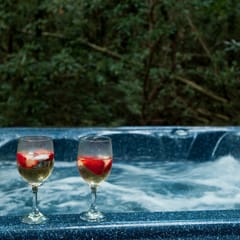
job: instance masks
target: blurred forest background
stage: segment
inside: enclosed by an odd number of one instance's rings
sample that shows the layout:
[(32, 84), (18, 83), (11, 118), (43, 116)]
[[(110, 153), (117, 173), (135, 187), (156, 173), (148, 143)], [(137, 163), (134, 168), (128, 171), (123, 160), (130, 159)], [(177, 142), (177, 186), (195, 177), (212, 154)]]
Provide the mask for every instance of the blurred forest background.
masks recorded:
[(104, 0), (3, 0), (0, 5), (0, 126), (109, 126), (154, 125), (240, 125), (240, 26), (240, 0), (128, 0), (122, 1)]

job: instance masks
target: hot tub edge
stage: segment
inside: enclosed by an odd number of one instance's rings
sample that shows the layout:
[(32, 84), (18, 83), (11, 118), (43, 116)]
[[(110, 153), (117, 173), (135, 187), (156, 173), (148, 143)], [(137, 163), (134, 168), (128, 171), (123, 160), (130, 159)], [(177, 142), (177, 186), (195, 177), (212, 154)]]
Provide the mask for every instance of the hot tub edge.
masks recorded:
[(240, 210), (225, 210), (215, 211), (210, 211), (160, 212), (147, 213), (143, 212), (117, 213), (106, 213), (107, 221), (100, 223), (88, 223), (84, 222), (80, 219), (78, 214), (50, 215), (48, 220), (45, 224), (37, 225), (27, 225), (20, 222), (20, 216), (8, 216), (0, 217), (0, 239), (49, 239), (53, 240), (58, 239), (167, 239), (171, 238), (178, 239), (240, 239)]

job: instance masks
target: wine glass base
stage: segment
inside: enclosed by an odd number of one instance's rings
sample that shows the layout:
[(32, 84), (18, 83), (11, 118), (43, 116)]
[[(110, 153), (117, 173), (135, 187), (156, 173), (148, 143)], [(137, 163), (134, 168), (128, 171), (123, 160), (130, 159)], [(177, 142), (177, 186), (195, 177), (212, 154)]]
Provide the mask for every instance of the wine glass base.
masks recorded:
[(22, 222), (28, 224), (39, 224), (44, 223), (47, 219), (47, 217), (46, 217), (41, 213), (40, 212), (36, 214), (37, 213), (32, 213), (32, 212), (30, 213), (26, 216), (22, 218)]
[(80, 219), (81, 219), (88, 222), (101, 222), (106, 220), (105, 216), (100, 212), (98, 211), (85, 211), (87, 212), (82, 212), (80, 215)]

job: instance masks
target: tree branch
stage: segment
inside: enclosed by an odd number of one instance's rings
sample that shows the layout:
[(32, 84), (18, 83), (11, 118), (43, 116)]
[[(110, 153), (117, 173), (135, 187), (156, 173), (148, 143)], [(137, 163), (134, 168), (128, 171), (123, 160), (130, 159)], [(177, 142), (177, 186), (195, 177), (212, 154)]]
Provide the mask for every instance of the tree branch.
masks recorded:
[(188, 79), (184, 78), (180, 76), (175, 76), (176, 79), (181, 82), (185, 84), (186, 84), (192, 88), (205, 95), (215, 100), (219, 101), (223, 103), (228, 103), (228, 100), (217, 95), (213, 92), (212, 91), (205, 88), (203, 88), (203, 87)]
[[(109, 56), (118, 60), (122, 60), (123, 58), (123, 57), (115, 52), (111, 51), (108, 49), (89, 42), (81, 38), (77, 38), (77, 39), (81, 44), (93, 49), (104, 54), (109, 55)], [(67, 38), (63, 35), (54, 33), (47, 32), (43, 32), (42, 35), (48, 37), (53, 37), (62, 39), (66, 39)]]
[(202, 46), (202, 47), (206, 53), (208, 57), (212, 60), (212, 56), (209, 49), (208, 48), (206, 44), (201, 36), (201, 35), (196, 27), (193, 22), (189, 15), (186, 15), (186, 16), (188, 23), (190, 26), (193, 32), (195, 32), (196, 35), (199, 41)]
[[(199, 113), (205, 116), (212, 118), (213, 113), (207, 110), (202, 108), (198, 108), (197, 111)], [(230, 118), (228, 116), (218, 113), (214, 113), (214, 115), (215, 117), (224, 121), (230, 121)]]

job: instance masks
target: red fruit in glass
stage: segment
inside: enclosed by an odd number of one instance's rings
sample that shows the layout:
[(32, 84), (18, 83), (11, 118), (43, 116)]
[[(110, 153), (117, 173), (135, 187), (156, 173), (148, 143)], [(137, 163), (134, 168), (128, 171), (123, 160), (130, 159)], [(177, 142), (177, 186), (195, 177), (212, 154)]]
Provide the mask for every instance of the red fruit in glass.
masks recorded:
[(80, 175), (82, 176), (84, 180), (90, 184), (99, 184), (99, 183), (107, 178), (110, 172), (112, 165), (112, 157), (104, 156), (97, 156), (99, 157), (91, 156), (81, 155), (79, 156), (78, 157), (77, 164)]

